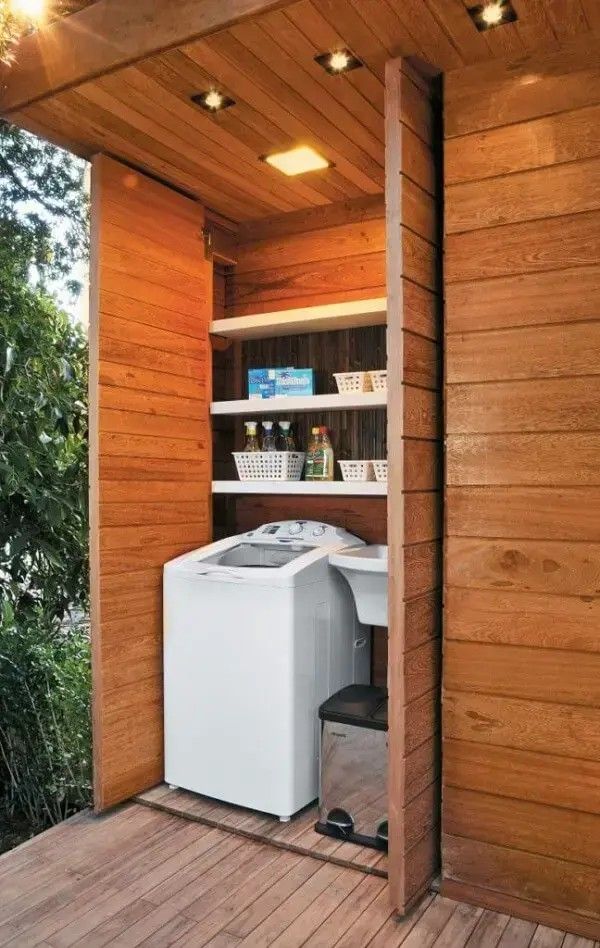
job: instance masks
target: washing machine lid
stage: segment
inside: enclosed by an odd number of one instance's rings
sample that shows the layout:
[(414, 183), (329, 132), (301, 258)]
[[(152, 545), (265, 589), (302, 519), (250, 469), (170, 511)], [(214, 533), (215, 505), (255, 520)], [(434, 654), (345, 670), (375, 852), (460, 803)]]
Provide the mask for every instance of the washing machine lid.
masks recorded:
[(311, 550), (316, 549), (312, 544), (296, 543), (285, 544), (273, 542), (256, 542), (242, 538), (239, 542), (224, 549), (214, 551), (202, 559), (203, 564), (211, 564), (216, 566), (249, 569), (280, 569)]
[(244, 534), (228, 538), (182, 556), (165, 565), (165, 571), (178, 571), (196, 579), (268, 586), (290, 586), (303, 585), (317, 580), (316, 572), (320, 569), (329, 569), (328, 560), (329, 554), (346, 546), (362, 544), (361, 540), (337, 527), (312, 521), (285, 521), (263, 525)]

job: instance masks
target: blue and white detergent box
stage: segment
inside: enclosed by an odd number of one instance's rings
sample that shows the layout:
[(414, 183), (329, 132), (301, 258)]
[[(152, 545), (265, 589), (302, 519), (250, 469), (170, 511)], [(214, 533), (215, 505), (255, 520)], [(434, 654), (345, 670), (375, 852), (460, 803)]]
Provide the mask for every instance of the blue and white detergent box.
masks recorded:
[(314, 394), (314, 374), (313, 370), (308, 368), (298, 369), (289, 367), (275, 370), (275, 396), (305, 396)]
[(276, 370), (274, 369), (252, 369), (248, 370), (248, 395), (249, 399), (261, 399), (274, 397), (276, 388)]

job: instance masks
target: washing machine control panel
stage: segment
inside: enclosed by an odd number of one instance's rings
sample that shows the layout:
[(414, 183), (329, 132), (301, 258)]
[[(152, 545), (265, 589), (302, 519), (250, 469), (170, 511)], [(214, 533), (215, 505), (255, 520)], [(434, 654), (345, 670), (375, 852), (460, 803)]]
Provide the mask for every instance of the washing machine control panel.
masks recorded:
[(330, 545), (342, 542), (348, 545), (356, 545), (362, 543), (360, 539), (349, 534), (341, 528), (324, 523), (307, 520), (296, 520), (271, 523), (263, 525), (245, 534), (246, 538), (251, 539), (255, 542), (259, 540), (274, 542), (288, 543), (292, 540), (301, 541), (314, 546)]

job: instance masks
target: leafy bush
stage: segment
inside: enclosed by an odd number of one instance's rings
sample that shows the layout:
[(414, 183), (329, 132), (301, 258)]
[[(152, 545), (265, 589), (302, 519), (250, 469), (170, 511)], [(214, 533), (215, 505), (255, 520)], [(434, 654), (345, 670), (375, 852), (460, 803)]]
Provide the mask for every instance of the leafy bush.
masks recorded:
[(29, 615), (25, 621), (17, 621), (11, 604), (4, 600), (0, 622), (0, 787), (4, 817), (26, 821), (30, 834), (60, 821), (89, 802), (90, 774), (90, 740), (89, 701), (90, 681), (89, 638), (87, 624), (81, 620), (63, 628), (57, 623), (49, 626), (41, 615)]
[(0, 576), (3, 580), (1, 596), (12, 603), (17, 621), (41, 614), (47, 624), (62, 620), (69, 607), (87, 602), (87, 413), (86, 400), (87, 346), (83, 335), (41, 290), (31, 288), (0, 251)]
[[(83, 166), (53, 148), (5, 125), (0, 131), (0, 820), (26, 826), (25, 836), (56, 822), (88, 802), (90, 794), (90, 665), (87, 620), (88, 596), (87, 525), (87, 344), (83, 333), (44, 291), (45, 281), (69, 274), (69, 264), (87, 252), (82, 234), (87, 204), (82, 182)], [(71, 217), (81, 236), (65, 239)], [(61, 207), (66, 217), (61, 226)]]

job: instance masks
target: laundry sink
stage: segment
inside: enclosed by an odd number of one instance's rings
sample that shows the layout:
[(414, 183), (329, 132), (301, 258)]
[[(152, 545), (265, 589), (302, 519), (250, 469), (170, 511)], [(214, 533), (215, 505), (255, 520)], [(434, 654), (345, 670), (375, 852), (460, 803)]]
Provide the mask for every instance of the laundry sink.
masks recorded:
[(387, 545), (369, 545), (358, 547), (350, 547), (329, 555), (329, 563), (339, 570), (348, 582), (354, 597), (359, 621), (365, 624), (388, 627), (388, 549)]

